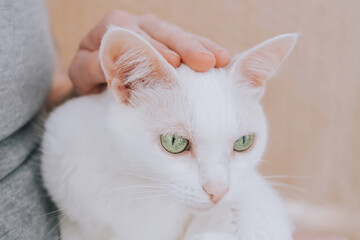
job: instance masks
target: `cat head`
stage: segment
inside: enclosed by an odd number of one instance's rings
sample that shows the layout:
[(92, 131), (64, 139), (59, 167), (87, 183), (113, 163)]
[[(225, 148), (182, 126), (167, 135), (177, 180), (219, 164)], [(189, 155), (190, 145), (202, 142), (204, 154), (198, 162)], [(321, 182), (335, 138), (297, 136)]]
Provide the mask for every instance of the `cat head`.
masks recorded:
[(204, 73), (198, 73), (183, 65), (175, 69), (145, 40), (137, 34), (128, 30), (114, 26), (109, 28), (102, 41), (99, 55), (102, 68), (108, 82), (108, 88), (115, 100), (112, 108), (114, 113), (109, 121), (117, 138), (119, 152), (123, 159), (129, 159), (127, 163), (122, 162), (121, 168), (159, 180), (166, 184), (168, 193), (187, 206), (198, 209), (210, 208), (225, 197), (229, 199), (241, 189), (256, 171), (256, 166), (260, 161), (267, 141), (267, 129), (266, 120), (260, 103), (267, 81), (273, 76), (292, 50), (297, 40), (297, 34), (284, 34), (266, 41), (236, 56), (226, 68), (213, 69)]

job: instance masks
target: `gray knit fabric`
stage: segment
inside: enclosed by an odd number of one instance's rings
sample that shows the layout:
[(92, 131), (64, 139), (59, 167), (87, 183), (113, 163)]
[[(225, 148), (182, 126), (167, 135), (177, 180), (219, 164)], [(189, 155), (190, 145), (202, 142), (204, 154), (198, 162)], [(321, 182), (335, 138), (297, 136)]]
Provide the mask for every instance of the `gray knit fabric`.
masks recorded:
[(57, 229), (50, 231), (54, 226), (56, 219), (53, 214), (48, 214), (50, 208), (46, 192), (41, 188), (40, 165), (40, 155), (38, 151), (42, 128), (40, 112), (50, 89), (53, 70), (53, 49), (46, 9), (43, 0), (0, 0), (0, 240), (15, 240), (29, 239), (33, 240), (50, 239), (56, 239)]

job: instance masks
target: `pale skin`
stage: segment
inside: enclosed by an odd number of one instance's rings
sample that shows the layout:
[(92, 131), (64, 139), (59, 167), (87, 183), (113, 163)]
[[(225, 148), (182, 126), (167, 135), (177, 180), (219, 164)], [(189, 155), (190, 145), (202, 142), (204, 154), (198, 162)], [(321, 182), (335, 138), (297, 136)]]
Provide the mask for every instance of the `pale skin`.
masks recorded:
[[(47, 106), (54, 106), (65, 100), (73, 89), (80, 94), (92, 94), (101, 92), (106, 85), (106, 80), (98, 59), (98, 53), (101, 39), (106, 30), (108, 25), (116, 25), (133, 31), (139, 34), (155, 47), (159, 52), (172, 66), (177, 67), (182, 63), (187, 65), (194, 70), (200, 72), (204, 72), (216, 67), (224, 67), (230, 62), (231, 56), (227, 50), (210, 40), (185, 31), (178, 27), (167, 22), (160, 20), (152, 15), (136, 16), (120, 10), (115, 10), (106, 15), (81, 41), (77, 52), (70, 66), (67, 74), (61, 60), (60, 53), (57, 58), (52, 90), (47, 101)], [(331, 236), (308, 233), (294, 233), (294, 240), (347, 240), (344, 238), (335, 236)]]

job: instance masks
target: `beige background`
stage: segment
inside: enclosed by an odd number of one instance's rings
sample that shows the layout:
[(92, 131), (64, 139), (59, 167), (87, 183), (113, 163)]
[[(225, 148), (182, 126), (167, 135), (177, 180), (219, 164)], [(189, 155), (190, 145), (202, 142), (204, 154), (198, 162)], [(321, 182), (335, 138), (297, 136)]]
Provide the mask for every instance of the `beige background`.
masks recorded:
[(217, 42), (235, 54), (275, 35), (291, 32), (301, 33), (298, 45), (279, 73), (268, 85), (267, 92), (263, 100), (270, 127), (270, 140), (262, 168), (265, 175), (289, 175), (289, 177), (272, 179), (281, 182), (289, 184), (295, 187), (278, 187), (284, 195), (296, 201), (290, 205), (299, 229), (315, 230), (320, 232), (341, 233), (353, 239), (360, 239), (360, 57), (360, 1), (356, 0), (289, 0), (274, 0), (270, 1), (254, 0), (225, 0), (221, 1), (199, 0), (76, 0), (48, 0), (55, 38), (62, 52), (67, 66), (70, 62), (82, 37), (108, 12), (113, 9), (122, 9), (137, 14), (151, 13), (180, 26), (187, 31), (205, 36)]

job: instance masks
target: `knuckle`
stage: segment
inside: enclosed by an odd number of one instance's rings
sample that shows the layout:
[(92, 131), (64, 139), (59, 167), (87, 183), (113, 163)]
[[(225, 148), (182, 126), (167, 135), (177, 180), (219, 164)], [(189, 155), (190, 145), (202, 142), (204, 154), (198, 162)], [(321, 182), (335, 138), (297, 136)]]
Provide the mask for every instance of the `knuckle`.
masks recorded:
[(116, 10), (118, 9), (114, 10), (113, 10), (109, 12), (108, 16), (124, 16), (128, 14), (126, 12), (122, 10)]
[(113, 10), (109, 12), (105, 18), (109, 23), (113, 22), (117, 22), (117, 21), (129, 18), (130, 16), (127, 12), (120, 10)]
[(185, 46), (183, 50), (183, 53), (188, 56), (193, 56), (195, 54), (196, 56), (196, 51), (194, 50), (194, 46), (193, 44), (189, 44)]
[(220, 46), (216, 43), (206, 38), (203, 38), (202, 41), (207, 45), (215, 50), (218, 48), (220, 48)]
[(188, 54), (194, 53), (195, 51), (195, 49), (199, 49), (199, 44), (191, 37), (185, 36), (183, 40), (184, 43), (186, 43), (184, 47), (184, 52)]
[(149, 21), (158, 21), (159, 20), (155, 15), (151, 14), (147, 14), (143, 16), (144, 20)]
[(158, 21), (156, 25), (155, 31), (154, 34), (156, 36), (161, 36), (166, 39), (174, 37), (168, 23), (165, 21)]

